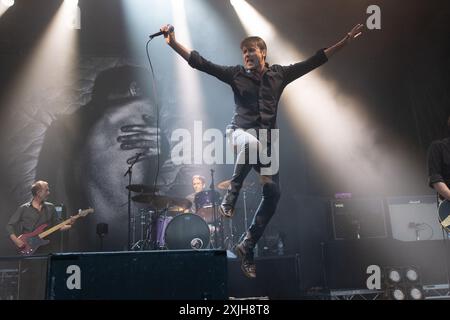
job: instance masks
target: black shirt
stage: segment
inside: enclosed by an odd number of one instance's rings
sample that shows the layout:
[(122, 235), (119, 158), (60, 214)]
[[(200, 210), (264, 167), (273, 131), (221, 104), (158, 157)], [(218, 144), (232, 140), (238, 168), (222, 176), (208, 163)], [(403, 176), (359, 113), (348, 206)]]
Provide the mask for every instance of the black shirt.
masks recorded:
[(196, 51), (192, 51), (189, 60), (189, 65), (194, 68), (207, 73), (230, 85), (234, 93), (235, 107), (235, 113), (232, 120), (232, 125), (244, 129), (272, 129), (276, 128), (276, 120), (278, 104), (279, 100), (284, 89), (289, 83), (304, 75), (323, 64), (328, 60), (322, 48), (314, 55), (305, 61), (287, 66), (273, 65), (267, 68), (264, 72), (261, 78), (256, 75), (252, 72), (248, 72), (242, 65), (232, 66), (225, 66), (217, 65), (205, 59)]
[(31, 201), (22, 205), (21, 205), (11, 217), (6, 227), (8, 235), (14, 234), (18, 236), (24, 233), (28, 233), (34, 231), (35, 229), (43, 224), (47, 224), (50, 226), (56, 225), (58, 221), (56, 212), (55, 208), (53, 204), (48, 202), (44, 202), (41, 212), (32, 206)]
[(427, 160), (428, 164), (428, 174), (429, 180), (428, 182), (430, 187), (437, 182), (444, 182), (450, 189), (450, 137), (445, 139), (441, 140), (434, 141), (429, 147)]

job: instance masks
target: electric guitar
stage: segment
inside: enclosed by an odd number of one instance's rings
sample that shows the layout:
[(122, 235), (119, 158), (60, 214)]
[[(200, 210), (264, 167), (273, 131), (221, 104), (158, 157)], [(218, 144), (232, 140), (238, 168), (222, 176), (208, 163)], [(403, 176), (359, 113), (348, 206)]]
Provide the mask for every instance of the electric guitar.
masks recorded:
[(449, 200), (445, 200), (440, 203), (438, 210), (439, 219), (440, 223), (444, 229), (448, 232), (450, 232), (450, 202)]
[(28, 256), (33, 255), (38, 248), (49, 243), (49, 240), (43, 239), (47, 236), (60, 229), (71, 221), (71, 219), (77, 219), (81, 217), (84, 217), (90, 213), (94, 212), (94, 209), (90, 208), (81, 211), (76, 215), (52, 227), (45, 231), (44, 230), (49, 224), (44, 224), (38, 227), (32, 232), (20, 235), (18, 238), (24, 242), (23, 246), (19, 248), (19, 254), (24, 256)]

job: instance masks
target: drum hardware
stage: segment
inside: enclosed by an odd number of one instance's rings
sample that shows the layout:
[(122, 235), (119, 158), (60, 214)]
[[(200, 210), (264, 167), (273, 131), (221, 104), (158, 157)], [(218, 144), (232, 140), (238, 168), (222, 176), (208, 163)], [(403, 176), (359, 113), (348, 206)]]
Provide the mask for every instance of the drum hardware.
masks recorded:
[[(131, 192), (132, 192), (131, 188), (128, 188), (128, 241), (127, 246), (128, 250), (131, 250), (132, 245), (135, 241), (134, 235), (135, 233), (135, 228), (133, 223), (133, 240), (132, 237), (132, 232), (131, 227), (132, 223), (131, 210)], [(132, 169), (139, 159), (139, 157), (143, 155), (143, 153), (137, 153), (135, 158), (134, 160), (129, 166), (126, 172), (125, 172), (124, 176), (125, 178), (128, 174), (128, 186), (131, 186), (132, 178)]]
[[(213, 248), (223, 248), (224, 246), (223, 228), (220, 221), (217, 216), (218, 215), (217, 208), (219, 204), (217, 200), (214, 181), (214, 169), (210, 169), (211, 175), (211, 180), (210, 189), (213, 195), (212, 198), (212, 213), (214, 229), (213, 237), (214, 239), (214, 244)], [(219, 245), (218, 238), (219, 228), (221, 233), (221, 242)], [(219, 227), (220, 224), (220, 228)]]
[[(250, 189), (255, 185), (255, 182), (244, 182), (242, 187), (241, 189), (243, 202), (244, 216), (244, 230), (247, 230), (249, 225), (248, 223), (248, 219), (247, 198), (249, 192), (251, 194), (255, 192)], [(227, 247), (232, 247), (232, 244), (235, 236), (232, 221), (232, 219), (229, 219), (230, 227), (229, 225), (230, 231), (230, 235), (225, 240), (225, 242), (230, 243), (231, 241), (231, 244), (227, 244)], [(228, 190), (231, 184), (231, 180), (225, 180), (220, 182), (217, 186), (218, 189), (223, 190)]]
[[(140, 213), (140, 239), (132, 244), (132, 250), (163, 249), (202, 249), (210, 247), (215, 248), (231, 248), (234, 243), (235, 232), (232, 219), (223, 221), (218, 211), (220, 203), (220, 193), (215, 190), (214, 177), (214, 170), (211, 168), (211, 182), (210, 189), (196, 194), (194, 202), (197, 208), (195, 213), (184, 213), (192, 207), (192, 202), (187, 199), (155, 194), (157, 188), (141, 184), (128, 184), (127, 190), (140, 193), (129, 198), (133, 201), (149, 205), (150, 209), (148, 208)], [(252, 193), (251, 187), (255, 183), (244, 183), (243, 189), (244, 223), (245, 231), (248, 227), (248, 193)], [(230, 180), (224, 180), (217, 185), (217, 189), (226, 190), (230, 185)], [(229, 224), (229, 231), (225, 230), (225, 223)], [(145, 212), (151, 211), (150, 216)], [(198, 219), (192, 217), (197, 215)]]
[(134, 243), (131, 247), (131, 250), (145, 250), (153, 248), (150, 237), (150, 232), (151, 222), (155, 213), (155, 211), (146, 208), (144, 209), (140, 209), (140, 217), (139, 221), (140, 227), (140, 239)]

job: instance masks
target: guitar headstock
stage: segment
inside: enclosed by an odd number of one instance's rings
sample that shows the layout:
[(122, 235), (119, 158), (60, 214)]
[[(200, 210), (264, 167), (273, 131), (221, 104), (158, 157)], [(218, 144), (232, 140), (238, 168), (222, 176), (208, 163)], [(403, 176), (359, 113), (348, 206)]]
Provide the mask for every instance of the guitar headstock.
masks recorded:
[(81, 217), (85, 217), (86, 216), (90, 213), (93, 213), (94, 211), (94, 209), (92, 208), (88, 208), (90, 209), (87, 209), (79, 211), (78, 215)]

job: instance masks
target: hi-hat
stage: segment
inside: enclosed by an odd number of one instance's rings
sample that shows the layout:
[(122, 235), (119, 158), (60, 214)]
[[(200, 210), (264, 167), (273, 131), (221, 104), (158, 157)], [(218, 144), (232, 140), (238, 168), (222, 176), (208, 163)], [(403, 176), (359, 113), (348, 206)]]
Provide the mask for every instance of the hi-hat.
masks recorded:
[(176, 207), (185, 209), (189, 209), (192, 205), (191, 201), (187, 199), (151, 194), (138, 194), (140, 195), (132, 196), (132, 200), (136, 202), (149, 204), (157, 209), (174, 208)]
[(159, 189), (155, 187), (149, 185), (139, 184), (132, 184), (125, 187), (132, 192), (145, 193), (154, 193), (158, 191)]

